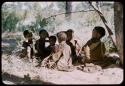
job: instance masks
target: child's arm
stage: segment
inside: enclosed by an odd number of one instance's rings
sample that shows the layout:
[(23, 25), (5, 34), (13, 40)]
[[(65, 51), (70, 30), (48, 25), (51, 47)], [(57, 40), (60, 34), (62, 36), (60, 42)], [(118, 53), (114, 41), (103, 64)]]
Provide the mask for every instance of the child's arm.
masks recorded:
[(82, 50), (82, 48), (78, 42), (76, 41), (78, 40), (74, 40), (75, 42), (75, 47), (76, 51), (75, 49), (77, 56), (79, 56)]
[(91, 40), (88, 40), (86, 44), (82, 47), (81, 52), (81, 54), (87, 58), (88, 61), (90, 58), (90, 49), (88, 45), (91, 43)]
[(29, 45), (27, 48), (27, 55), (30, 60), (31, 58), (31, 49)]
[(90, 50), (89, 46), (87, 46), (85, 47), (84, 48), (85, 55), (89, 61), (90, 57)]
[(33, 51), (33, 53), (37, 53), (37, 50), (35, 48), (35, 42), (34, 40), (32, 45)]
[(106, 49), (104, 43), (101, 42), (101, 52), (103, 59), (104, 59), (106, 51)]
[(28, 44), (26, 41), (23, 41), (22, 47), (27, 48)]
[(36, 53), (37, 53), (39, 48), (38, 45), (39, 47), (38, 41), (38, 39), (35, 44), (35, 47), (34, 48)]

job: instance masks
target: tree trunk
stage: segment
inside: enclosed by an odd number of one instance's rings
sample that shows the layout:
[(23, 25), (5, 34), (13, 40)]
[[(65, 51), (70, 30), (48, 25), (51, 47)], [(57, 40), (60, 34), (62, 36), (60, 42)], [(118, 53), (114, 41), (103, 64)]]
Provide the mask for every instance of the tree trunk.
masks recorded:
[(121, 62), (123, 66), (123, 7), (122, 3), (118, 2), (115, 2), (114, 5), (114, 20), (115, 28), (116, 38), (116, 42), (118, 49), (121, 61)]
[(66, 15), (65, 13), (66, 20), (70, 20), (71, 18), (72, 6), (72, 2), (67, 2), (66, 0), (66, 6), (65, 11), (66, 9)]

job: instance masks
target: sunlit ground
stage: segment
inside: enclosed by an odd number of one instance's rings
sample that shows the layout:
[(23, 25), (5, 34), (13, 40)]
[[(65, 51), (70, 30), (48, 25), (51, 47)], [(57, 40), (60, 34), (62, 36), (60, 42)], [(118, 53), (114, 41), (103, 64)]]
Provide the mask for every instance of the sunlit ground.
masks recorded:
[[(6, 31), (2, 33), (2, 61), (2, 68), (3, 82), (6, 84), (26, 84), (27, 80), (26, 82), (23, 76), (29, 74), (30, 79), (31, 79), (33, 84), (43, 84), (43, 82), (50, 82), (56, 84), (120, 84), (123, 80), (123, 69), (116, 67), (110, 67), (99, 72), (92, 73), (88, 73), (75, 69), (74, 71), (70, 72), (65, 72), (47, 69), (48, 68), (39, 67), (41, 68), (34, 67), (35, 63), (36, 62), (30, 63), (25, 59), (19, 59), (18, 54), (18, 53), (21, 49), (23, 39), (24, 41), (23, 33), (23, 29), (22, 31), (18, 31), (20, 27), (22, 30), (22, 26), (26, 26), (31, 25), (36, 22), (36, 18), (37, 14), (33, 12), (38, 12), (39, 10), (43, 17), (47, 17), (57, 14), (62, 13), (65, 11), (63, 9), (60, 13), (59, 9), (61, 9), (57, 6), (57, 2), (52, 4), (54, 5), (50, 8), (52, 8), (51, 10), (45, 9), (45, 8), (49, 7), (52, 3), (53, 2), (45, 2), (37, 3), (35, 4), (41, 7), (38, 11), (31, 10), (33, 3), (29, 2), (31, 4), (27, 5), (22, 2), (24, 6), (19, 7), (17, 6), (21, 3), (17, 2), (16, 2), (14, 6), (16, 6), (16, 12), (15, 10), (13, 11), (17, 13), (18, 16), (23, 16), (25, 15), (20, 13), (25, 13), (25, 10), (27, 10), (27, 15), (25, 16), (26, 18), (20, 20), (16, 25), (16, 29), (14, 32), (10, 32)], [(37, 30), (33, 33), (36, 40), (39, 38), (38, 33), (39, 29), (46, 29), (49, 33), (50, 35), (54, 35), (58, 32), (60, 31), (64, 31), (69, 29), (73, 29), (75, 32), (75, 38), (77, 39), (81, 46), (83, 46), (91, 37), (92, 33), (92, 29), (96, 26), (101, 26), (105, 27), (99, 16), (96, 12), (93, 11), (89, 12), (91, 11), (87, 12), (80, 12), (71, 14), (71, 19), (72, 20), (68, 21), (65, 19), (65, 15), (60, 15), (55, 17), (55, 20), (54, 20), (45, 27), (44, 28), (42, 27)], [(115, 41), (114, 21), (114, 10), (109, 7), (105, 8), (104, 7), (102, 11), (107, 21), (109, 26), (113, 32), (113, 38)], [(83, 9), (82, 5), (78, 2), (73, 2), (72, 4), (73, 6), (72, 11), (78, 11)], [(106, 36), (101, 40), (106, 43), (105, 44), (107, 49), (112, 45), (108, 43), (107, 40), (108, 33), (106, 29)], [(11, 2), (7, 3), (8, 5), (13, 3)], [(12, 10), (12, 7), (8, 9)], [(38, 80), (39, 81), (34, 81), (34, 80)], [(80, 5), (81, 7), (77, 7)], [(18, 9), (20, 9), (19, 13)]]

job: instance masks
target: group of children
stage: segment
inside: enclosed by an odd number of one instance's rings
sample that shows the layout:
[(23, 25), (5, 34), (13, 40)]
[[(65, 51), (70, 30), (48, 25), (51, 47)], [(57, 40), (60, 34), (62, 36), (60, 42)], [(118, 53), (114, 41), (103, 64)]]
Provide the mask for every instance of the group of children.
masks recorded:
[[(54, 68), (60, 70), (67, 71), (71, 71), (74, 69), (73, 65), (77, 62), (84, 63), (82, 64), (86, 63), (97, 62), (103, 61), (105, 55), (105, 51), (106, 51), (104, 43), (100, 40), (105, 34), (105, 30), (103, 27), (97, 26), (93, 29), (92, 34), (92, 36), (90, 40), (83, 46), (81, 47), (77, 41), (78, 40), (74, 39), (74, 31), (71, 29), (70, 29), (66, 31), (62, 31), (57, 33), (56, 36), (52, 35), (53, 36), (49, 36), (48, 32), (45, 30), (41, 30), (39, 33), (39, 37), (40, 37), (34, 44), (33, 41), (33, 37), (32, 32), (31, 32), (27, 30), (24, 31), (23, 34), (26, 40), (23, 43), (23, 45), (24, 49), (23, 49), (21, 54), (20, 55), (21, 58), (28, 57), (32, 62), (34, 58), (37, 58), (39, 61), (39, 66), (45, 66), (49, 68)], [(47, 47), (46, 48), (45, 44), (47, 41), (50, 45)], [(59, 44), (57, 44), (56, 45), (57, 39)], [(49, 40), (45, 39), (48, 38), (49, 38)], [(84, 59), (86, 60), (83, 60)]]

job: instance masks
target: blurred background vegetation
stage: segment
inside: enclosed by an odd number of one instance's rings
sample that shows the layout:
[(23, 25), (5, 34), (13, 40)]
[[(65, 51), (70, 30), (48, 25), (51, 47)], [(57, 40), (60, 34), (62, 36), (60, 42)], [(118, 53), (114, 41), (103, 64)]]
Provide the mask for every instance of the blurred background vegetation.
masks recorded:
[[(58, 14), (65, 13), (66, 11), (66, 2), (7, 2), (3, 3), (2, 8), (2, 39), (3, 43), (6, 39), (13, 38), (17, 41), (15, 43), (15, 47), (16, 49), (17, 45), (21, 45), (21, 41), (23, 38), (22, 32), (27, 29), (31, 30), (37, 38), (39, 30), (44, 29), (45, 29), (49, 32), (50, 36), (52, 34), (58, 33), (57, 32), (62, 30), (73, 29), (78, 37), (79, 37), (83, 45), (90, 37), (91, 39), (91, 33), (93, 28), (98, 25), (101, 26), (105, 27), (102, 21), (99, 16), (93, 9), (89, 4), (89, 3), (84, 1), (82, 2), (72, 2), (72, 12), (74, 12), (76, 13), (71, 13), (71, 17), (70, 21), (67, 21), (65, 17), (65, 14), (59, 15)], [(111, 28), (113, 32), (113, 37), (115, 41), (114, 21), (114, 6), (113, 8), (114, 3), (113, 2), (109, 2), (99, 1), (97, 5), (100, 9), (108, 22), (110, 28)], [(111, 41), (108, 37), (108, 34), (106, 30), (106, 36), (101, 40), (104, 41), (107, 49), (107, 52), (111, 52), (116, 51)], [(80, 12), (76, 12), (77, 11), (82, 11)]]

